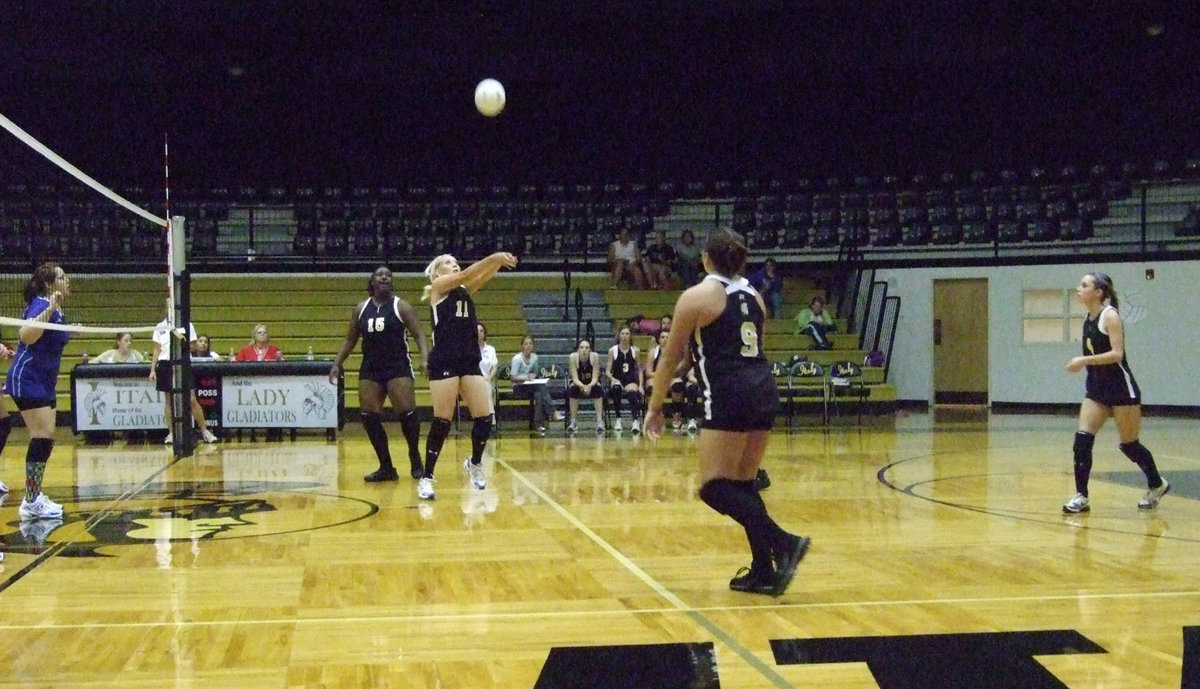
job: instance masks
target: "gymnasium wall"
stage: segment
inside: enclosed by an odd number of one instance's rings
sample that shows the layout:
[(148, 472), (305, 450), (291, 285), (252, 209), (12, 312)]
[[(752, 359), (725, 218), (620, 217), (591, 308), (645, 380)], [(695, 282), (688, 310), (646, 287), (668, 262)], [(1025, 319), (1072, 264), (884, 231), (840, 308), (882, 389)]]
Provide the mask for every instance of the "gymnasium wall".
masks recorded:
[[(900, 400), (933, 403), (933, 283), (938, 279), (982, 278), (988, 280), (989, 403), (1077, 404), (1083, 397), (1084, 374), (1069, 374), (1064, 367), (1069, 358), (1080, 353), (1079, 342), (1025, 344), (1022, 340), (1022, 290), (1050, 288), (1073, 289), (1083, 274), (1097, 269), (1112, 276), (1126, 321), (1127, 356), (1148, 405), (1195, 407), (1200, 401), (1200, 378), (1194, 364), (1197, 338), (1200, 333), (1200, 261), (1149, 262), (1046, 265), (988, 268), (971, 267), (880, 270), (876, 278), (888, 282), (890, 295), (900, 295), (902, 305), (889, 376)], [(1146, 280), (1146, 269), (1155, 269), (1155, 279)], [(1081, 315), (1083, 309), (1073, 302)]]

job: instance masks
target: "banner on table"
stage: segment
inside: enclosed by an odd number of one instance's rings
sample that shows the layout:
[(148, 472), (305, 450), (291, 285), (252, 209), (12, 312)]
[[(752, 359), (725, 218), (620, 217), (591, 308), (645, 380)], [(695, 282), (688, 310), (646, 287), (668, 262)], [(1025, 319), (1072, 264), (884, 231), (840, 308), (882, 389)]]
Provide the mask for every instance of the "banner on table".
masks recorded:
[(155, 389), (155, 382), (147, 378), (97, 378), (79, 379), (75, 381), (77, 402), (74, 408), (78, 432), (105, 430), (141, 430), (166, 428), (164, 413), (165, 408), (164, 395)]
[(268, 375), (243, 376), (227, 374), (222, 376), (220, 406), (223, 426), (227, 428), (247, 427), (260, 428), (326, 428), (338, 426), (337, 387), (326, 379), (309, 375)]

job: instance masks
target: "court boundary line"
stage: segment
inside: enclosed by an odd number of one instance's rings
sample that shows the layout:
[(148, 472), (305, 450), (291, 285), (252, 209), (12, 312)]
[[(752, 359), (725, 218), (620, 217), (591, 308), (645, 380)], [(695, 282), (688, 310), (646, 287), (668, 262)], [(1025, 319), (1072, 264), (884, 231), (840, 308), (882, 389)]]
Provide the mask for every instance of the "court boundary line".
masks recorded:
[[(744, 661), (774, 685), (783, 689), (794, 689), (794, 685), (735, 640), (715, 623), (707, 618), (696, 608), (688, 604), (652, 577), (563, 506), (507, 462), (497, 457), (494, 463), (504, 468), (568, 522), (616, 560), (628, 571), (673, 605), (677, 611), (683, 612), (703, 628), (708, 630), (716, 639), (727, 646)], [(642, 611), (627, 611), (633, 615)]]
[(1200, 596), (1200, 590), (1190, 591), (1177, 591), (1078, 595), (1024, 596), (928, 600), (852, 601), (812, 603), (787, 603), (769, 607), (748, 605), (744, 606), (712, 606), (681, 609), (676, 607), (650, 608), (635, 610), (626, 609), (511, 612), (474, 612), (458, 614), (356, 616), (352, 617), (310, 617), (204, 620), (192, 620), (179, 623), (160, 621), (106, 623), (93, 621), (86, 624), (0, 624), (0, 631), (35, 629), (73, 629), (85, 627), (128, 628), (155, 628), (167, 625), (197, 627), (244, 624), (251, 625), (286, 624), (360, 624), (368, 622), (434, 622), (479, 619), (567, 618), (572, 617), (601, 617), (623, 615), (716, 612), (745, 612), (854, 607), (879, 607), (913, 605), (942, 605), (991, 604), (999, 602), (1028, 602), (1065, 601), (1150, 598), (1159, 599)]

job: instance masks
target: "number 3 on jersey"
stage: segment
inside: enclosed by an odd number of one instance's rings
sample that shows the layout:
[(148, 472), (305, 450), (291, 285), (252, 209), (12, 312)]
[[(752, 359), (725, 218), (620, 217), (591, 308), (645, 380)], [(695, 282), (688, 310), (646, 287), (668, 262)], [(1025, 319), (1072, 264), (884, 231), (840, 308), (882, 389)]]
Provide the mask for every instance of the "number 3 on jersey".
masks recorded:
[(741, 338), (743, 345), (740, 351), (741, 355), (745, 357), (753, 358), (758, 356), (759, 350), (758, 335), (757, 330), (753, 322), (747, 321), (742, 323), (740, 330)]
[(383, 332), (385, 325), (385, 319), (381, 316), (376, 318), (368, 318), (367, 324), (368, 326), (368, 332)]

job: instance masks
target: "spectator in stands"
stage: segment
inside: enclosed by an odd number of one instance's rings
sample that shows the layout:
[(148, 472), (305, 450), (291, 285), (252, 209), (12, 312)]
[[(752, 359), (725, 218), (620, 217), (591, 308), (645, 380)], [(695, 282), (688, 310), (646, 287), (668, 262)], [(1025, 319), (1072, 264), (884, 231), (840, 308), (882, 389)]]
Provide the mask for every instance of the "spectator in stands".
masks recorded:
[(481, 359), (480, 364), (480, 369), (485, 381), (488, 385), (489, 394), (494, 393), (495, 383), (495, 377), (498, 366), (498, 356), (494, 347), (487, 343), (487, 331), (486, 326), (482, 323), (477, 322), (476, 326)]
[(675, 248), (677, 259), (674, 272), (679, 276), (684, 288), (694, 285), (698, 282), (703, 271), (701, 264), (701, 248), (695, 243), (694, 234), (690, 229), (685, 229), (681, 234), (679, 241)]
[(643, 263), (645, 270), (646, 278), (650, 289), (669, 289), (674, 280), (673, 267), (677, 260), (677, 256), (674, 247), (667, 243), (665, 232), (658, 230), (655, 234), (655, 241), (645, 250)]
[[(534, 350), (535, 341), (531, 335), (526, 335), (522, 341), (521, 351), (513, 357), (510, 367), (510, 380), (514, 387), (514, 394), (534, 401), (534, 426), (537, 431), (545, 432), (547, 419), (552, 417), (556, 421), (561, 421), (564, 417), (562, 413), (554, 409), (554, 402), (538, 366), (538, 357)], [(536, 383), (530, 381), (541, 381)]]
[(569, 403), (569, 413), (568, 432), (577, 431), (577, 416), (580, 398), (591, 398), (594, 402), (596, 421), (596, 432), (604, 433), (603, 411), (602, 407), (603, 391), (599, 383), (600, 374), (599, 355), (592, 350), (590, 341), (583, 339), (578, 342), (577, 350), (568, 357), (569, 379), (567, 388)]
[[(172, 425), (173, 421), (171, 393), (173, 389), (173, 372), (170, 359), (170, 339), (172, 335), (169, 321), (165, 319), (156, 325), (152, 334), (153, 346), (152, 359), (154, 363), (150, 369), (149, 378), (155, 381), (156, 390), (164, 394), (164, 415), (168, 432), (163, 442), (168, 445), (173, 443)], [(209, 429), (201, 406), (193, 389), (191, 393), (190, 407), (192, 418), (201, 431), (201, 435), (205, 443), (215, 443), (219, 440)], [(189, 343), (194, 343), (198, 339), (194, 327), (188, 323)]]
[(644, 379), (640, 361), (638, 348), (632, 344), (632, 330), (627, 326), (623, 326), (618, 333), (618, 342), (609, 349), (606, 372), (609, 383), (609, 398), (613, 405), (614, 415), (613, 431), (622, 431), (623, 427), (620, 417), (622, 399), (628, 402), (630, 408), (631, 430), (634, 434), (639, 434), (641, 430), (642, 403), (644, 398)]
[(608, 252), (608, 262), (612, 277), (612, 288), (618, 287), (621, 280), (627, 278), (635, 289), (643, 289), (645, 285), (645, 278), (642, 271), (642, 257), (636, 241), (632, 239), (628, 227), (622, 227), (617, 239), (610, 244)]
[(236, 354), (235, 360), (241, 362), (251, 362), (282, 361), (284, 358), (280, 349), (271, 344), (267, 326), (261, 323), (255, 325), (251, 342)]
[(773, 258), (767, 258), (761, 268), (750, 275), (748, 279), (751, 285), (761, 294), (768, 309), (768, 317), (773, 318), (783, 317), (783, 277), (778, 274), (776, 262)]
[(795, 334), (807, 333), (812, 338), (815, 350), (830, 350), (832, 346), (828, 338), (828, 333), (836, 332), (836, 324), (830, 316), (824, 311), (825, 301), (820, 295), (814, 295), (810, 301), (809, 306), (798, 313), (795, 319), (797, 324)]
[(103, 352), (96, 357), (95, 362), (108, 364), (117, 363), (143, 363), (144, 359), (141, 353), (131, 348), (132, 337), (131, 333), (123, 332), (117, 335), (114, 342), (114, 347)]
[(672, 319), (672, 314), (665, 314), (660, 317), (660, 333), (664, 331), (669, 331), (671, 327)]
[(210, 349), (211, 340), (209, 336), (201, 334), (198, 337), (192, 349), (191, 358), (197, 361), (221, 361), (220, 355)]

